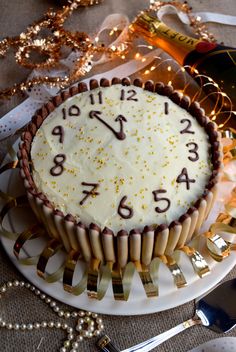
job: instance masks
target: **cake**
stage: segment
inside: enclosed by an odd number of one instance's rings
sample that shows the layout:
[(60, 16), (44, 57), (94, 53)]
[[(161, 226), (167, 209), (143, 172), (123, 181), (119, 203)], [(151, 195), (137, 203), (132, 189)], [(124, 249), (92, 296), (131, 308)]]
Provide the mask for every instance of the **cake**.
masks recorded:
[(122, 80), (115, 78), (110, 83), (106, 78), (99, 81), (91, 80), (88, 87), (85, 83), (80, 83), (52, 99), (37, 112), (23, 134), (19, 149), (21, 171), (29, 202), (38, 219), (44, 226), (50, 236), (61, 242), (67, 252), (74, 250), (79, 252), (82, 259), (89, 262), (93, 257), (104, 263), (108, 262), (117, 263), (123, 268), (130, 261), (140, 261), (147, 266), (154, 257), (172, 254), (174, 250), (188, 244), (199, 231), (202, 224), (207, 217), (214, 203), (221, 164), (221, 149), (216, 125), (207, 118), (198, 103), (159, 82), (155, 84), (151, 81), (143, 82), (136, 78), (132, 83), (126, 78)]

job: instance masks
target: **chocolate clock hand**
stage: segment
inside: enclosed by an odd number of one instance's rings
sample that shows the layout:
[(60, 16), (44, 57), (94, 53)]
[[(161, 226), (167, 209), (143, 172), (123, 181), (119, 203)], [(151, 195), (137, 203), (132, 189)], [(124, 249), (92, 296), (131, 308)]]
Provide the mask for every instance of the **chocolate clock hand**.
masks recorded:
[(126, 118), (124, 116), (120, 115), (115, 119), (115, 121), (119, 121), (120, 125), (120, 131), (118, 132), (113, 129), (107, 122), (103, 120), (100, 116), (102, 113), (101, 111), (97, 111), (91, 110), (89, 114), (89, 117), (92, 118), (96, 118), (108, 128), (113, 132), (117, 139), (122, 140), (123, 140), (127, 137), (126, 136), (123, 130), (123, 126), (124, 122), (127, 122)]

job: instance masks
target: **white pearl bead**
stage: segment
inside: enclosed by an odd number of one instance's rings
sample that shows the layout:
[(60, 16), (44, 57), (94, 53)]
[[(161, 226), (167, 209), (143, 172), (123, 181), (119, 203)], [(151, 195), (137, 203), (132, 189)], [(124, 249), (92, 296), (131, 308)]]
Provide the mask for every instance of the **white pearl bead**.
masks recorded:
[(60, 317), (64, 316), (64, 311), (60, 310), (59, 312), (58, 310), (58, 316)]
[(25, 287), (28, 288), (30, 288), (31, 285), (29, 283), (25, 283)]
[(34, 322), (34, 327), (35, 329), (39, 329), (40, 327), (40, 323), (36, 322), (35, 324)]
[(51, 299), (47, 297), (45, 300), (45, 301), (48, 305), (51, 301)]
[(78, 324), (82, 324), (80, 325), (84, 324), (84, 319), (83, 318), (79, 318), (78, 320)]
[(21, 324), (20, 327), (21, 330), (26, 330), (26, 324)]
[(65, 318), (70, 318), (70, 313), (69, 312), (65, 312), (64, 315)]
[(66, 348), (65, 347), (61, 347), (63, 348), (60, 348), (60, 352), (66, 352)]
[(19, 281), (18, 280), (14, 280), (13, 285), (14, 286), (16, 287), (19, 286)]
[(74, 339), (74, 335), (72, 334), (68, 334), (67, 339), (68, 337), (69, 342), (70, 341)]
[(54, 312), (59, 312), (59, 308), (60, 307), (56, 306), (53, 308)]
[(79, 343), (77, 342), (73, 342), (72, 347), (76, 349), (77, 348), (79, 347)]
[(82, 330), (82, 326), (81, 325), (77, 325), (76, 327), (76, 331), (81, 331)]
[(86, 316), (84, 319), (85, 322), (88, 323), (91, 321), (90, 317)]
[(29, 330), (33, 330), (33, 324), (27, 324), (27, 329)]
[(6, 326), (6, 322), (5, 321), (1, 321), (0, 323), (0, 327), (5, 327)]
[(34, 295), (40, 295), (41, 293), (41, 291), (37, 289), (36, 289), (34, 293), (36, 294)]
[(88, 329), (89, 332), (93, 332), (95, 330), (94, 326), (89, 326)]
[(19, 330), (20, 329), (20, 325), (16, 323), (13, 325), (13, 329), (15, 330)]
[(62, 325), (62, 329), (66, 330), (68, 328), (68, 324), (64, 323)]
[(48, 324), (49, 329), (50, 328), (53, 328), (54, 326), (54, 322), (52, 321), (51, 320)]
[(66, 340), (65, 342), (64, 340), (64, 347), (66, 348), (70, 346), (70, 341)]
[(71, 313), (71, 316), (75, 318), (76, 317), (78, 316), (78, 313), (74, 311), (74, 312)]
[(99, 330), (95, 330), (93, 333), (94, 336), (99, 336), (101, 332)]
[(92, 332), (88, 332), (88, 336), (86, 337), (92, 338), (93, 337), (93, 333)]
[(78, 314), (80, 317), (84, 317), (85, 316), (85, 312), (83, 311), (79, 311)]
[(88, 331), (84, 330), (82, 331), (81, 332), (81, 333), (83, 337), (87, 337), (88, 335)]
[(77, 349), (71, 349), (70, 352), (77, 352)]
[(30, 289), (31, 291), (35, 291), (36, 288), (33, 286), (31, 286)]
[(89, 311), (87, 312), (86, 313), (87, 316), (91, 316), (92, 312)]
[(46, 328), (47, 326), (47, 322), (43, 321), (41, 324), (41, 327)]
[(2, 286), (0, 289), (1, 294), (2, 293), (5, 293), (6, 291), (6, 286)]
[(98, 324), (98, 329), (103, 330), (104, 329), (104, 325), (102, 324)]
[(45, 294), (41, 294), (40, 297), (43, 301), (46, 297), (46, 295)]
[(68, 326), (67, 331), (68, 333), (72, 333), (73, 332), (73, 328), (69, 327)]
[(20, 287), (24, 287), (25, 286), (25, 282), (24, 281), (20, 281)]
[(78, 337), (77, 335), (76, 341), (80, 342), (83, 341), (83, 336), (79, 335)]
[(9, 288), (13, 286), (12, 282), (8, 281), (10, 282), (7, 282), (7, 287), (9, 287)]
[(55, 325), (56, 328), (61, 328), (62, 324), (60, 322), (56, 322)]
[(14, 326), (10, 323), (7, 323), (6, 326), (7, 329), (11, 330), (13, 327)]
[(92, 317), (95, 318), (99, 317), (98, 316), (98, 314), (96, 313), (92, 313)]
[(97, 318), (96, 321), (99, 325), (100, 324), (103, 322), (101, 318)]
[(56, 302), (55, 301), (51, 301), (50, 303), (50, 307), (52, 307), (52, 308), (56, 306)]

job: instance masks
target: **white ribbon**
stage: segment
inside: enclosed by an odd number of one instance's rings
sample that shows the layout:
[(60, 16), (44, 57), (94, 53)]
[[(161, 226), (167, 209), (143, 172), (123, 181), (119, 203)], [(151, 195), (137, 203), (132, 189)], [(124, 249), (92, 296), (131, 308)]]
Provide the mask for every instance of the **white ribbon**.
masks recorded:
[[(203, 22), (212, 22), (230, 25), (235, 26), (236, 24), (236, 16), (226, 15), (217, 13), (207, 12), (194, 12), (196, 13), (191, 13), (191, 15), (197, 18), (198, 16), (202, 23)], [(163, 6), (157, 11), (157, 15), (158, 19), (162, 21), (163, 20), (163, 16), (169, 14), (176, 14), (183, 23), (189, 25), (190, 23), (188, 15), (186, 13), (179, 10), (174, 6), (169, 4)]]

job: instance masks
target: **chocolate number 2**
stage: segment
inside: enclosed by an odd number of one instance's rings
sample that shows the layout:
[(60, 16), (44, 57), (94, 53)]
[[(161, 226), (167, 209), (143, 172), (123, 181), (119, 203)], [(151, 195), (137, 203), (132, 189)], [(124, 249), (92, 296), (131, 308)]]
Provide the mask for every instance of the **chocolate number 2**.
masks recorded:
[(64, 169), (64, 167), (63, 165), (66, 159), (66, 156), (63, 154), (57, 154), (53, 159), (55, 166), (53, 166), (50, 170), (50, 174), (53, 176), (59, 176), (63, 173)]

